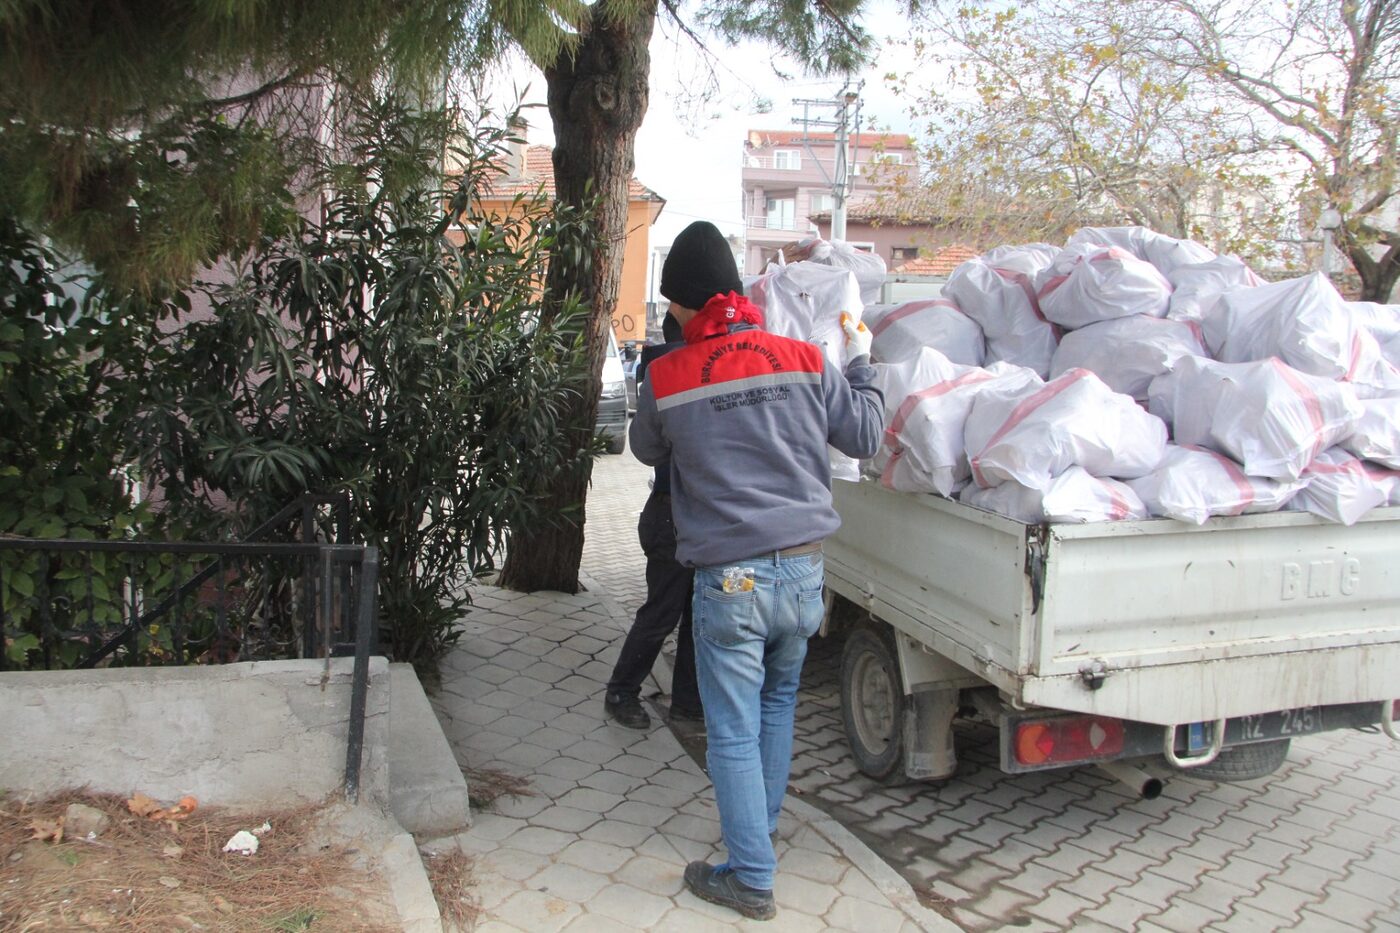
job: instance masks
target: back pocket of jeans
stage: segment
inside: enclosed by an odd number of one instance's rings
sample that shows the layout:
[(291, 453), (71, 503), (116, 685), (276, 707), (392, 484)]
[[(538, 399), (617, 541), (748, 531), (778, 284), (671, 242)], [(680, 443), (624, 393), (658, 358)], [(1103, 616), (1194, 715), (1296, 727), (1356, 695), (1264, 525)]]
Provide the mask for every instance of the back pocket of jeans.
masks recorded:
[(799, 636), (809, 638), (817, 633), (824, 619), (825, 609), (822, 590), (819, 588), (810, 590), (804, 590), (798, 593), (798, 616), (797, 620), (798, 632)]
[(704, 586), (700, 590), (700, 598), (693, 622), (696, 632), (708, 641), (719, 646), (734, 646), (757, 636), (756, 619), (757, 603), (755, 590), (727, 593), (718, 587)]

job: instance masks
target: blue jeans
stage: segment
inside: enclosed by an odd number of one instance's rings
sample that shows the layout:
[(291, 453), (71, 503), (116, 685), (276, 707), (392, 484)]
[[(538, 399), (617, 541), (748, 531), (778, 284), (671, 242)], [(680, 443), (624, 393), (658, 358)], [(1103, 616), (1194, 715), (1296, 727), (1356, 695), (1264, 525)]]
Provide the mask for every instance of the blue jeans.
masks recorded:
[[(729, 865), (739, 881), (755, 889), (772, 890), (776, 859), (769, 836), (776, 827), (790, 771), (795, 701), (808, 638), (817, 632), (822, 620), (823, 559), (820, 552), (787, 557), (772, 554), (724, 565), (697, 568), (694, 581), (693, 629), (699, 686), (707, 730), (707, 763), (716, 796)], [(724, 592), (725, 571), (733, 567), (752, 570), (753, 588)]]

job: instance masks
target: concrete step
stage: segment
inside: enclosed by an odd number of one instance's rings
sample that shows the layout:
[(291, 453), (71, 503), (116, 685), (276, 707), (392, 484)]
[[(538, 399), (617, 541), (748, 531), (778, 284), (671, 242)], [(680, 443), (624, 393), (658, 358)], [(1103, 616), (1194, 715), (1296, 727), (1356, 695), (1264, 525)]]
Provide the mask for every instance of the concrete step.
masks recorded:
[(390, 664), (391, 692), (388, 739), (390, 809), (397, 822), (410, 833), (433, 837), (455, 834), (471, 824), (467, 783), (412, 666), (404, 663)]

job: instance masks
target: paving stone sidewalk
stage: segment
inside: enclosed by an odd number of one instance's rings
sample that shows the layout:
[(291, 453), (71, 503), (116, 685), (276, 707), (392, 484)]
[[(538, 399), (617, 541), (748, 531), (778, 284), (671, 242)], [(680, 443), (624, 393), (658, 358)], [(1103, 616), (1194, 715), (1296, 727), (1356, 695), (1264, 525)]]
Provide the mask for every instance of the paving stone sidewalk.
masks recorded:
[[(1238, 933), (1242, 931), (1400, 931), (1400, 745), (1381, 735), (1345, 730), (1295, 740), (1287, 763), (1268, 779), (1219, 785), (1170, 773), (1163, 798), (1138, 801), (1097, 769), (1080, 768), (1026, 775), (1000, 773), (996, 731), (970, 724), (958, 726), (959, 772), (944, 783), (881, 787), (856, 771), (845, 742), (839, 703), (840, 639), (813, 640), (799, 696), (792, 788), (859, 838), (970, 933), (1004, 930)], [(597, 461), (590, 498), (584, 565), (598, 588), (629, 611), (639, 605), (645, 590), (634, 524), (646, 494), (647, 469), (628, 454)]]
[(754, 928), (775, 931), (840, 930), (900, 933), (958, 928), (919, 904), (908, 884), (837, 823), (801, 801), (791, 800), (779, 824), (776, 921), (761, 924), (700, 900), (685, 890), (681, 874), (688, 860), (720, 858), (718, 819), (709, 781), (663, 722), (642, 733), (604, 721), (601, 696), (627, 622), (604, 594), (524, 594), (479, 587), (460, 642), (444, 659), (434, 705), (459, 762), (479, 774), (494, 772), (527, 779), (530, 795), (500, 798), (464, 833), (429, 846), (457, 845), (475, 859), (475, 889), (483, 910), (476, 931), (494, 931), (721, 930)]

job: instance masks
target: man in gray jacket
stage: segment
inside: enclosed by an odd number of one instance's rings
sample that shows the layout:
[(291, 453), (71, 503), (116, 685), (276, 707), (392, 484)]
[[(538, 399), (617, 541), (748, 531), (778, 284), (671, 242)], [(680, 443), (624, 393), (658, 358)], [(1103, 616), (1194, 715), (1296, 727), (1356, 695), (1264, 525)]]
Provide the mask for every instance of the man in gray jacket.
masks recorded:
[(848, 361), (844, 375), (828, 366), (819, 347), (762, 331), (762, 313), (741, 295), (732, 252), (715, 226), (697, 221), (678, 236), (663, 267), (660, 289), (683, 328), (686, 346), (653, 362), (639, 391), (638, 410), (629, 434), (633, 454), (650, 466), (670, 458), (673, 514), (677, 530), (677, 560), (695, 568), (693, 626), (698, 677), (708, 736), (707, 765), (714, 784), (728, 860), (717, 867), (698, 861), (686, 866), (685, 881), (694, 894), (759, 920), (775, 916), (772, 889), (776, 860), (771, 843), (789, 776), (795, 698), (808, 640), (822, 623), (823, 539), (841, 524), (831, 504), (828, 444), (851, 457), (870, 457), (877, 451), (883, 430), (883, 402), (869, 360), (870, 335), (863, 325), (847, 325)]

